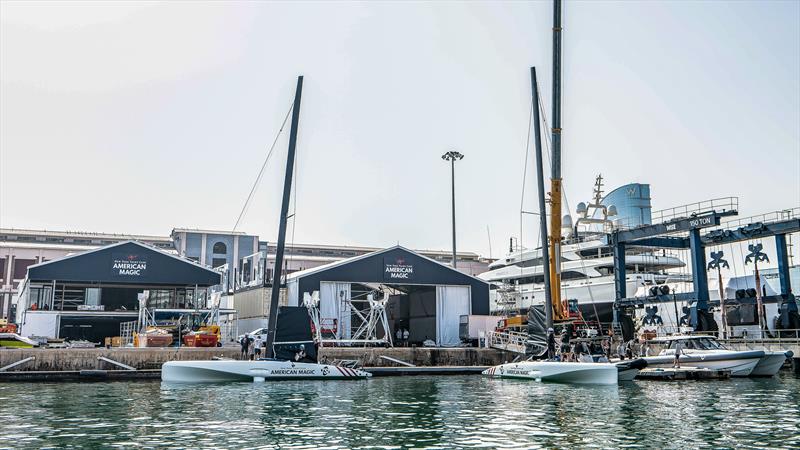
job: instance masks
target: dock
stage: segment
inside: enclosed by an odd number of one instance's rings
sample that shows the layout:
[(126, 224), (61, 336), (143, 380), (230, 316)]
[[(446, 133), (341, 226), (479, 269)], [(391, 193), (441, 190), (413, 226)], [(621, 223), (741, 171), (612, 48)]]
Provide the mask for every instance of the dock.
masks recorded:
[(670, 368), (666, 369), (656, 368), (647, 368), (642, 370), (637, 374), (636, 379), (664, 381), (701, 380), (717, 380), (730, 378), (731, 374), (730, 370), (721, 370), (703, 369), (692, 367), (683, 367), (681, 368)]
[(89, 381), (114, 381), (131, 380), (160, 379), (161, 375), (161, 369), (127, 370), (106, 370), (96, 369), (96, 370), (50, 371), (14, 371), (0, 372), (0, 382), (35, 382), (74, 381), (86, 382)]

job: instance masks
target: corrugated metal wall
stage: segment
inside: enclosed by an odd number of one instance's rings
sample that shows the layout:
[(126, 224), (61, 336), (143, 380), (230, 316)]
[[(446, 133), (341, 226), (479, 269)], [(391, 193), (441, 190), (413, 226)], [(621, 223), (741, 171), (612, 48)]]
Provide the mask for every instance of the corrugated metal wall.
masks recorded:
[[(269, 302), (271, 295), (271, 288), (258, 288), (236, 292), (233, 297), (233, 308), (237, 310), (239, 319), (258, 318), (268, 317), (269, 308)], [(287, 306), (287, 300), (286, 289), (281, 289), (279, 297), (279, 306)]]

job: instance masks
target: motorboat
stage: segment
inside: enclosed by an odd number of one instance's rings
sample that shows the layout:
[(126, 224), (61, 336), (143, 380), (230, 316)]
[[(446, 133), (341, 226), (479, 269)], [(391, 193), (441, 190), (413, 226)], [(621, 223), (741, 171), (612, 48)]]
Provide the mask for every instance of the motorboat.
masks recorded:
[(219, 335), (213, 332), (204, 330), (197, 331), (193, 331), (187, 334), (183, 338), (183, 342), (186, 347), (217, 347), (219, 342)]
[(779, 351), (765, 351), (765, 355), (758, 363), (749, 376), (760, 377), (770, 377), (776, 375), (783, 366), (787, 359), (791, 358), (794, 355), (792, 351), (781, 352)]
[(370, 373), (357, 369), (328, 364), (295, 362), (286, 360), (275, 360), (262, 359), (256, 360), (169, 361), (163, 364), (161, 373), (163, 382), (189, 382), (198, 383), (240, 381), (253, 381), (257, 382), (285, 380), (308, 380), (312, 379), (331, 380), (364, 379), (370, 377)]
[(730, 370), (732, 377), (746, 377), (750, 375), (762, 359), (766, 356), (766, 352), (759, 350), (739, 351), (729, 350), (719, 343), (712, 337), (701, 335), (677, 335), (651, 341), (666, 346), (657, 356), (643, 358), (647, 363), (649, 367), (660, 368), (668, 368), (673, 366), (676, 349), (680, 347), (680, 364), (703, 369), (722, 370)]
[(145, 331), (135, 334), (134, 339), (134, 347), (138, 347), (142, 348), (147, 347), (167, 347), (171, 345), (173, 340), (172, 334), (165, 330), (153, 327), (149, 327)]
[(576, 362), (542, 361), (531, 360), (527, 361), (497, 365), (484, 370), (481, 374), (493, 377), (506, 378), (529, 379), (540, 381), (579, 384), (614, 385), (618, 383), (619, 371), (617, 365), (610, 363), (588, 363)]

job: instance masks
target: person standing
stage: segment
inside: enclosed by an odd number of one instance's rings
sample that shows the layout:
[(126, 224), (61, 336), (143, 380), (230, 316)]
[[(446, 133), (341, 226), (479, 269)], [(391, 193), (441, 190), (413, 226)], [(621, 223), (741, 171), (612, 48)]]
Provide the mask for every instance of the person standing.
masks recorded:
[(247, 359), (248, 351), (248, 342), (249, 338), (247, 334), (244, 334), (240, 341), (241, 349), (241, 354), (240, 358), (243, 359)]
[(620, 341), (620, 342), (617, 348), (617, 353), (621, 361), (626, 359), (625, 358), (626, 352), (626, 347), (624, 341)]
[(254, 355), (255, 359), (259, 359), (261, 356), (261, 350), (263, 346), (263, 342), (262, 337), (261, 335), (257, 335), (254, 341)]
[(547, 356), (549, 360), (555, 359), (556, 349), (556, 345), (554, 332), (554, 328), (548, 328), (547, 333)]
[(674, 355), (673, 368), (680, 368), (680, 357), (682, 353), (682, 345), (681, 341), (675, 341), (675, 350)]
[(403, 334), (403, 336), (404, 346), (408, 347), (408, 343), (410, 334), (408, 329), (404, 329)]
[(398, 346), (402, 346), (403, 337), (403, 333), (402, 328), (398, 326), (396, 330), (395, 336), (396, 338), (395, 344)]

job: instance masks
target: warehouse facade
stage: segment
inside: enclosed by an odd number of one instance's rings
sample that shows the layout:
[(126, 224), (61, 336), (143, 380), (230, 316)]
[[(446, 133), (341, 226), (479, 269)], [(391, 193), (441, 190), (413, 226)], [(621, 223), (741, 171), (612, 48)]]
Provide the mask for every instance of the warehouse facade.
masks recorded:
[(336, 323), (337, 337), (348, 340), (350, 332), (358, 327), (358, 314), (353, 311), (354, 303), (365, 301), (369, 295), (375, 296), (387, 292), (391, 295), (386, 308), (390, 331), (394, 336), (398, 329), (409, 331), (409, 344), (420, 344), (429, 340), (434, 341), (438, 347), (459, 345), (459, 324), (461, 315), (489, 315), (489, 285), (484, 281), (468, 275), (434, 260), (400, 246), (396, 246), (322, 266), (289, 274), (287, 278), (287, 301), (290, 307), (302, 305), (305, 294), (319, 293), (319, 306), (322, 322)]
[(220, 285), (222, 274), (150, 245), (135, 241), (125, 241), (77, 254), (29, 266), (20, 290), (20, 303), (17, 309), (17, 323), (21, 325), (21, 335), (101, 342), (106, 337), (119, 336), (121, 322), (137, 321), (141, 307), (146, 307), (157, 315), (177, 315), (209, 309), (210, 287)]

